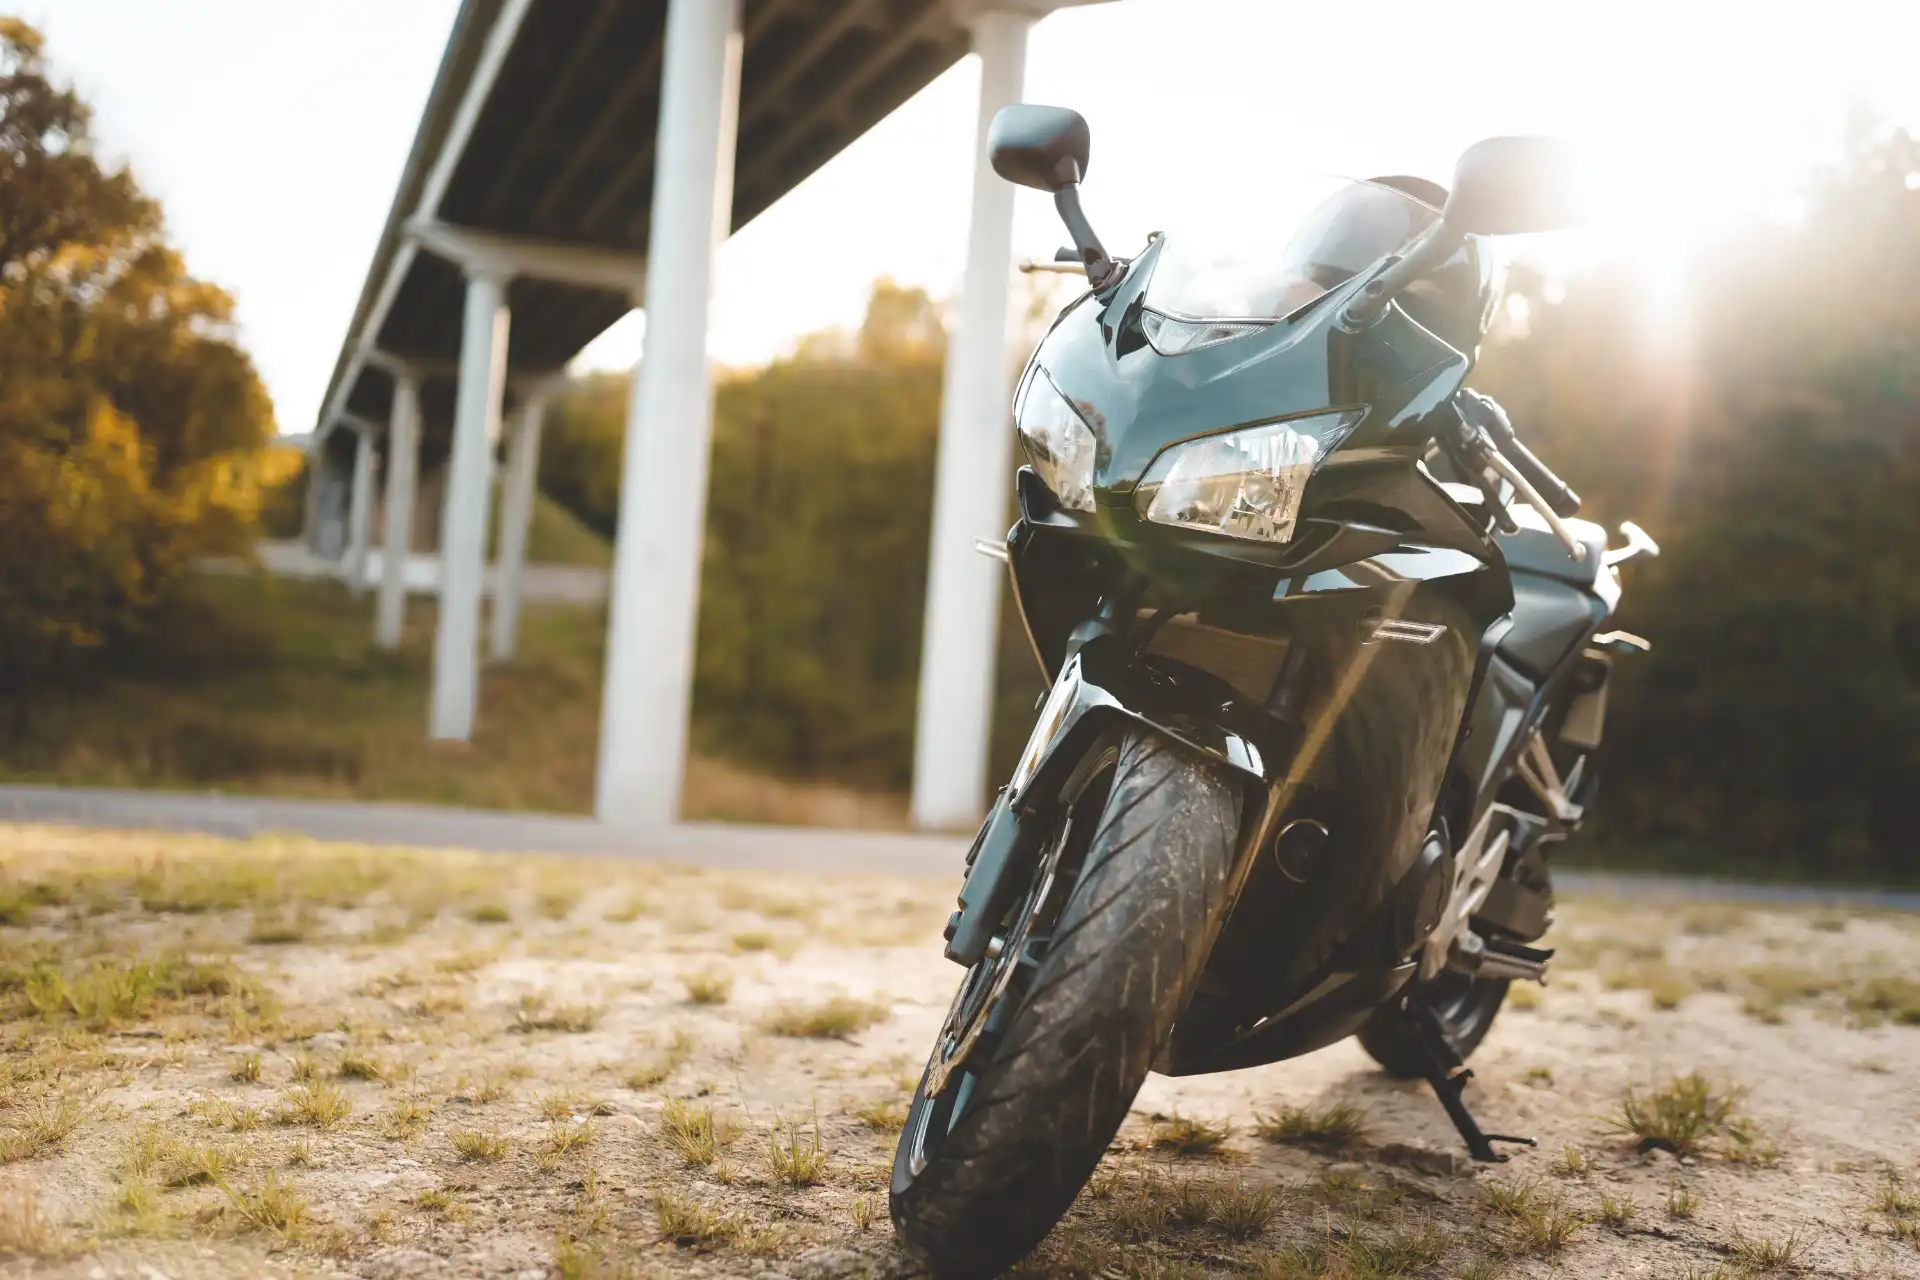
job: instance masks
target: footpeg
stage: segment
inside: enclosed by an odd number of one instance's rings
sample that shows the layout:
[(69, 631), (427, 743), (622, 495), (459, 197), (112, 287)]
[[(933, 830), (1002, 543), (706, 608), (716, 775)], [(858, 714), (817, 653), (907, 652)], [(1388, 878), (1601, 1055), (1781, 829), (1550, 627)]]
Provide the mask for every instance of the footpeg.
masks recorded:
[(1545, 982), (1548, 963), (1555, 953), (1551, 950), (1534, 948), (1503, 939), (1488, 940), (1468, 929), (1454, 939), (1448, 951), (1447, 967), (1483, 979)]
[(1461, 1058), (1435, 1012), (1426, 1006), (1410, 1001), (1406, 1009), (1419, 1033), (1419, 1039), (1427, 1065), (1426, 1078), (1475, 1161), (1490, 1163), (1505, 1163), (1510, 1156), (1495, 1151), (1492, 1144), (1496, 1142), (1536, 1147), (1538, 1142), (1532, 1137), (1484, 1133), (1462, 1099), (1465, 1085), (1474, 1075)]

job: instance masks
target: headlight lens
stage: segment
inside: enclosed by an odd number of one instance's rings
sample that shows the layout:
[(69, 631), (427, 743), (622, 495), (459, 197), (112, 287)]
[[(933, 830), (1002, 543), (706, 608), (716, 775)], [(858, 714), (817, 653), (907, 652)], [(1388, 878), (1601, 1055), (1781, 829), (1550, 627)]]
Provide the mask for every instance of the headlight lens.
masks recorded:
[(1093, 485), (1097, 450), (1095, 435), (1071, 403), (1060, 393), (1042, 369), (1036, 368), (1027, 380), (1016, 408), (1016, 421), (1022, 447), (1038, 475), (1066, 508), (1089, 513), (1094, 511)]
[(1169, 448), (1157, 457), (1135, 490), (1136, 507), (1149, 521), (1245, 539), (1281, 543), (1291, 540), (1306, 484), (1318, 462), (1349, 433), (1361, 416), (1357, 411), (1319, 415), (1205, 437)]

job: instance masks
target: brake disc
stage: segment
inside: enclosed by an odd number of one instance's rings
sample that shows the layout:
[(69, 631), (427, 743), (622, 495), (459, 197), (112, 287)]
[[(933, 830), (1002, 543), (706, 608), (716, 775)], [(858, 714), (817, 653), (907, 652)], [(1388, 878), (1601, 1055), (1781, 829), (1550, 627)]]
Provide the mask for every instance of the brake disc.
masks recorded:
[[(1019, 916), (1006, 934), (997, 938), (981, 964), (995, 966), (981, 975), (981, 981), (964, 981), (957, 993), (936, 1041), (939, 1051), (928, 1069), (922, 1092), (931, 1101), (943, 1092), (955, 1071), (966, 1062), (1005, 996), (1031, 937), (1033, 923), (1051, 899), (1062, 851), (1066, 848), (1073, 824), (1070, 812), (1042, 857), (1040, 872)], [(979, 992), (977, 1000), (968, 998)]]

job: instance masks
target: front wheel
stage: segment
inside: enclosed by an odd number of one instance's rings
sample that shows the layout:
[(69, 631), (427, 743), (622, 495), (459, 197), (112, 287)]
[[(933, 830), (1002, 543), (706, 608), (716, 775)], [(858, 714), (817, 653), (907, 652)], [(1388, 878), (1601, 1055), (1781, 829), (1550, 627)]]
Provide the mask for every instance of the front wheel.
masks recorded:
[(987, 955), (962, 981), (904, 1126), (892, 1173), (890, 1212), (901, 1243), (941, 1277), (995, 1276), (1028, 1253), (1067, 1210), (1112, 1140), (1188, 998), (1224, 915), (1240, 819), (1240, 792), (1226, 770), (1148, 731), (1136, 730), (1096, 745), (1061, 792), (1057, 823), (1026, 892), (1004, 921)]

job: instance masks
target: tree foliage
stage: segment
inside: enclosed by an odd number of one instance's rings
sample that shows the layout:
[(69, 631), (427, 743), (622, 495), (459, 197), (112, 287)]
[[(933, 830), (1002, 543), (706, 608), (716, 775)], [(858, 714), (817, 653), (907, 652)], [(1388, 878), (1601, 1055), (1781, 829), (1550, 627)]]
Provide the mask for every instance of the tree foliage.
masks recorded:
[(133, 631), (190, 557), (245, 548), (271, 467), (264, 446), (273, 432), (272, 408), (251, 364), (231, 335), (232, 301), (217, 288), (192, 278), (165, 240), (161, 212), (124, 169), (104, 168), (92, 146), (87, 108), (72, 91), (51, 81), (38, 32), (16, 19), (0, 18), (0, 675), (17, 698), (85, 649)]
[[(1654, 640), (1650, 658), (1620, 662), (1595, 852), (1617, 861), (1876, 879), (1920, 879), (1920, 577), (1910, 561), (1920, 542), (1920, 175), (1920, 149), (1907, 134), (1859, 127), (1841, 164), (1818, 177), (1795, 224), (1754, 226), (1696, 261), (1683, 280), (1657, 280), (1616, 265), (1569, 283), (1562, 298), (1539, 280), (1523, 280), (1529, 331), (1484, 353), (1477, 380), (1506, 404), (1535, 446), (1586, 494), (1594, 518), (1640, 520), (1665, 546), (1661, 560), (1629, 570), (1624, 624)], [(1660, 309), (1666, 297), (1681, 301), (1680, 314)]]
[[(909, 780), (945, 335), (939, 310), (924, 292), (880, 281), (857, 333), (825, 332), (806, 337), (791, 357), (723, 378), (717, 392), (695, 674), (694, 731), (702, 749), (799, 777), (825, 777), (867, 786), (902, 788)], [(615, 528), (628, 381), (615, 374), (576, 380), (550, 413), (543, 446), (542, 486), (590, 525), (610, 535)], [(1026, 733), (1039, 676), (1010, 609), (1004, 607), (995, 754), (1007, 758)]]

